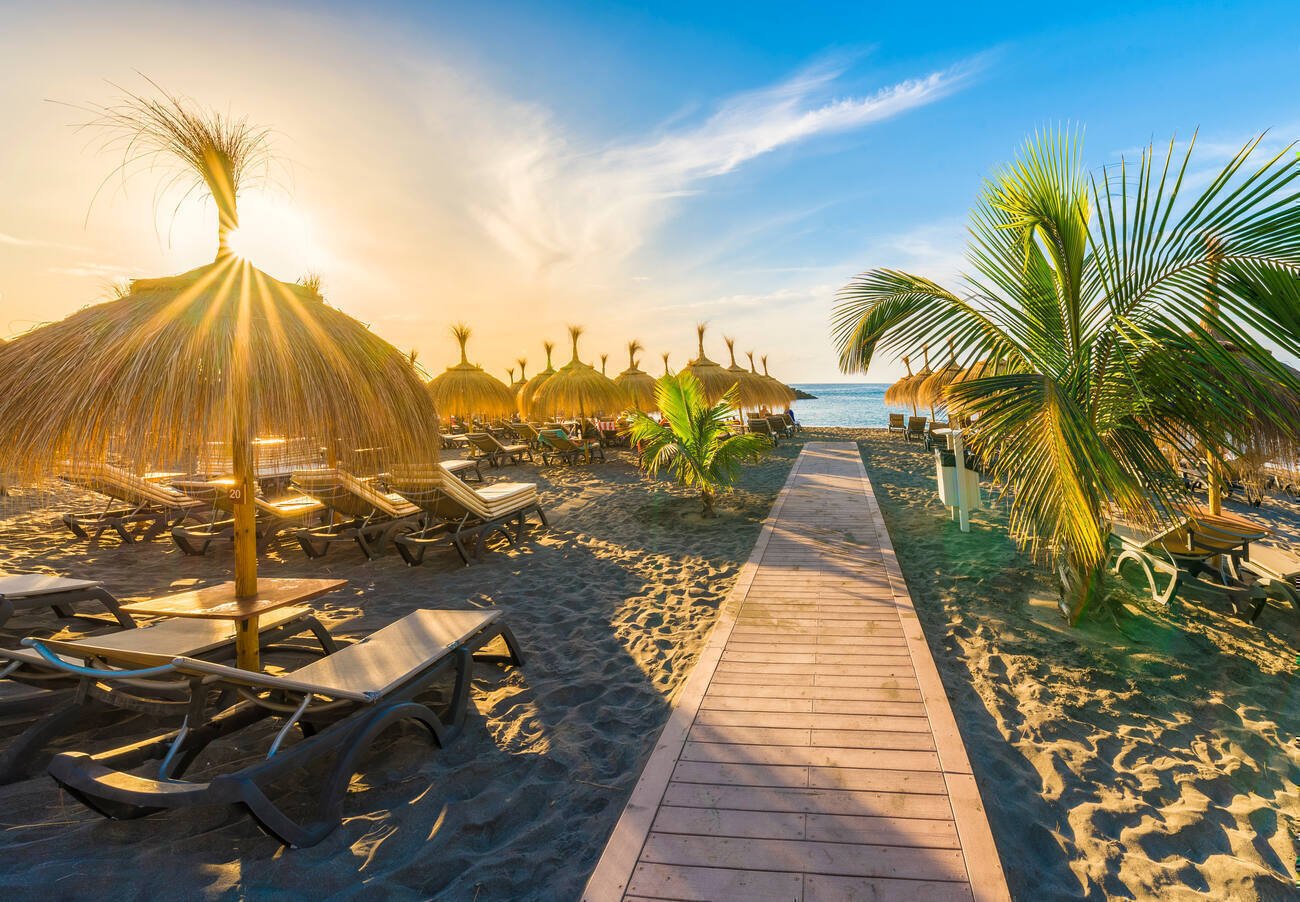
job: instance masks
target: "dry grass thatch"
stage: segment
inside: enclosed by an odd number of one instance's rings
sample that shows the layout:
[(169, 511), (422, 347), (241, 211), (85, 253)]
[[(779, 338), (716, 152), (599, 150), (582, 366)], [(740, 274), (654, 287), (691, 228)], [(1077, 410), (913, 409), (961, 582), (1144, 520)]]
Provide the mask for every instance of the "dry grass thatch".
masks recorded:
[(752, 378), (757, 380), (762, 386), (762, 396), (757, 406), (773, 408), (781, 407), (793, 400), (793, 393), (784, 385), (772, 377), (757, 372), (754, 360), (754, 352), (749, 350), (746, 354), (750, 364), (749, 373)]
[(637, 364), (636, 353), (644, 349), (636, 339), (628, 343), (629, 367), (615, 378), (615, 382), (623, 392), (629, 406), (646, 413), (657, 410), (655, 391), (656, 379), (639, 369)]
[(520, 416), (526, 420), (532, 417), (532, 406), (533, 398), (542, 385), (552, 376), (556, 373), (552, 363), (552, 355), (555, 346), (553, 342), (547, 341), (543, 343), (547, 364), (545, 369), (526, 381), (516, 394), (516, 405)]
[(886, 389), (883, 400), (888, 406), (909, 406), (902, 400), (902, 393), (908, 382), (913, 376), (910, 364), (910, 357), (904, 355), (903, 360), (906, 370), (906, 375), (901, 377)]
[(956, 359), (955, 350), (950, 340), (949, 347), (950, 353), (949, 360), (919, 384), (917, 388), (916, 399), (918, 404), (930, 407), (944, 405), (945, 401), (944, 393), (947, 386), (959, 376), (962, 370)]
[(137, 470), (187, 465), (204, 441), (230, 441), (237, 417), (244, 417), (249, 432), (309, 438), (336, 449), (383, 447), (390, 460), (437, 460), (437, 422), (423, 385), (404, 354), (303, 286), (280, 282), (233, 256), (171, 278), (135, 280), (127, 297), (86, 308), (61, 321), (35, 329), (0, 349), (0, 457), (7, 469), (34, 475), (55, 469), (64, 461), (100, 461), (110, 452)]
[(705, 356), (703, 342), (707, 324), (701, 323), (697, 325), (698, 353), (697, 358), (688, 363), (685, 369), (693, 374), (700, 383), (711, 406), (717, 404), (736, 381), (735, 375)]
[(771, 382), (775, 391), (778, 395), (777, 406), (784, 406), (793, 403), (797, 398), (795, 391), (789, 386), (769, 374), (767, 364), (767, 355), (762, 355), (761, 360), (764, 370), (763, 377)]
[(569, 329), (574, 353), (571, 361), (543, 383), (531, 399), (530, 409), (539, 415), (548, 416), (563, 414), (589, 415), (620, 413), (626, 406), (626, 399), (620, 388), (611, 380), (591, 366), (581, 361), (578, 355), (578, 342), (583, 330), (574, 325)]
[(515, 396), (508, 386), (467, 359), (466, 344), (472, 331), (463, 324), (458, 324), (451, 329), (460, 347), (461, 361), (430, 381), (428, 389), (439, 415), (443, 417), (454, 416), (468, 418), (478, 415), (497, 417), (512, 414), (515, 408)]
[(517, 398), (519, 391), (526, 383), (528, 379), (526, 373), (527, 359), (520, 357), (516, 362), (519, 368), (520, 377), (517, 381), (512, 379), (511, 388), (512, 392)]

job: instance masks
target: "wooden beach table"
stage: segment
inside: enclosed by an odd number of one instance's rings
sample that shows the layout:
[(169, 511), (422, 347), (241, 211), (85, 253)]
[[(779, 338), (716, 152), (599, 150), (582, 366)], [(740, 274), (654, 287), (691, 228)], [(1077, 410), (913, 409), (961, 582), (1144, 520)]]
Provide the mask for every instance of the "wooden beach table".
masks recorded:
[(258, 581), (258, 594), (247, 598), (236, 598), (234, 581), (123, 605), (123, 610), (135, 614), (235, 621), (237, 666), (243, 670), (257, 671), (261, 670), (258, 622), (261, 615), (277, 609), (305, 602), (342, 588), (348, 581), (339, 579), (305, 579), (263, 578)]
[(582, 897), (589, 902), (672, 900), (823, 902), (852, 899), (907, 902), (1006, 902), (1010, 894), (963, 742), (854, 442), (808, 442), (785, 484), (695, 666), (672, 703), (670, 715)]

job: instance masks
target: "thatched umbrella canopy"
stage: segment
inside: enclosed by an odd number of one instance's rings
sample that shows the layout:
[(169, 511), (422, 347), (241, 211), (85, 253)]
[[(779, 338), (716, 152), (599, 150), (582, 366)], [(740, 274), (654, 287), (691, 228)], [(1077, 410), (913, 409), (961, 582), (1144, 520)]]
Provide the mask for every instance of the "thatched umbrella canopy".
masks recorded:
[(754, 362), (754, 352), (749, 350), (746, 354), (750, 365), (749, 374), (759, 382), (755, 383), (762, 386), (762, 394), (758, 406), (778, 407), (786, 404), (793, 400), (793, 394), (788, 388), (774, 378), (758, 372)]
[(638, 341), (634, 340), (628, 343), (629, 367), (615, 378), (615, 382), (623, 392), (630, 406), (643, 412), (650, 412), (657, 408), (655, 393), (656, 379), (637, 367), (636, 352), (644, 350)]
[[(922, 403), (920, 399), (920, 388), (933, 373), (929, 361), (927, 344), (923, 347), (924, 361), (924, 367), (908, 379), (900, 388), (897, 394), (899, 403), (911, 406), (915, 412), (917, 406)], [(933, 406), (931, 405), (931, 416), (933, 419)]]
[[(174, 277), (135, 280), (124, 297), (92, 306), (15, 339), (0, 351), (0, 459), (7, 469), (31, 475), (56, 470), (64, 461), (101, 462), (111, 448), (131, 465), (182, 461), (204, 442), (220, 438), (230, 442), (236, 488), (234, 510), (235, 594), (242, 599), (257, 594), (257, 576), (252, 442), (256, 435), (272, 433), (308, 438), (337, 448), (384, 447), (390, 463), (437, 461), (437, 420), (423, 385), (406, 355), (353, 319), (326, 304), (314, 288), (277, 281), (231, 253), (227, 233), (238, 224), (236, 201), (251, 132), (247, 124), (215, 114), (199, 113), (173, 97), (154, 102), (132, 97), (118, 107), (104, 109), (101, 122), (123, 138), (133, 159), (178, 155), (211, 190), (218, 209), (218, 252), (215, 262)], [(256, 659), (256, 643), (241, 645), (241, 663)]]
[(532, 399), (532, 407), (543, 415), (576, 414), (581, 418), (590, 414), (622, 412), (626, 405), (626, 399), (621, 389), (610, 379), (579, 359), (578, 342), (583, 330), (576, 325), (569, 328), (573, 349), (572, 360), (542, 384)]
[(778, 404), (787, 405), (792, 403), (797, 399), (797, 395), (791, 387), (772, 376), (768, 372), (767, 359), (767, 355), (762, 355), (760, 360), (764, 368), (763, 375), (765, 379), (770, 380), (776, 390), (779, 394)]
[(507, 385), (478, 366), (468, 361), (466, 345), (472, 331), (463, 324), (457, 324), (450, 329), (460, 346), (461, 361), (433, 379), (428, 384), (429, 393), (440, 416), (445, 417), (455, 416), (465, 420), (480, 415), (491, 417), (508, 415), (515, 410), (515, 397)]
[(946, 363), (920, 383), (917, 390), (917, 402), (922, 405), (929, 406), (932, 410), (936, 405), (945, 406), (944, 391), (948, 384), (952, 383), (962, 371), (956, 359), (954, 344), (950, 339), (949, 343), (950, 357)]
[(903, 393), (910, 380), (915, 378), (910, 366), (910, 357), (902, 356), (907, 371), (906, 375), (897, 380), (886, 389), (883, 399), (886, 405), (895, 406), (911, 406), (914, 416), (916, 413), (916, 406), (914, 402), (910, 404), (903, 399)]
[(754, 410), (771, 403), (771, 398), (773, 394), (771, 385), (755, 372), (750, 371), (736, 362), (734, 344), (734, 338), (724, 336), (724, 341), (728, 349), (731, 363), (726, 369), (733, 377), (733, 384), (737, 386), (739, 410)]
[(526, 419), (532, 416), (533, 399), (536, 393), (545, 382), (556, 373), (552, 363), (552, 354), (555, 346), (553, 342), (547, 341), (543, 343), (547, 363), (546, 368), (526, 381), (519, 389), (516, 398), (517, 408), (521, 416)]
[(710, 360), (705, 354), (703, 344), (706, 324), (702, 323), (697, 326), (698, 352), (697, 358), (689, 362), (685, 369), (693, 374), (701, 384), (710, 405), (717, 404), (736, 381), (735, 376), (720, 365)]
[(526, 370), (527, 362), (526, 358), (519, 358), (516, 362), (518, 365), (520, 377), (517, 381), (512, 378), (510, 386), (512, 393), (516, 398), (516, 404), (519, 391), (527, 382)]

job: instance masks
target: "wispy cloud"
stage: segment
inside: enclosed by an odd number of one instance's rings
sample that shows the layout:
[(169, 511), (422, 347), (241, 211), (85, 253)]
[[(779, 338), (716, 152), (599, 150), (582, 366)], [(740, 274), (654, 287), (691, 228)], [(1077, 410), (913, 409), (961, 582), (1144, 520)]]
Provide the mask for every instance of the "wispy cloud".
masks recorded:
[(728, 175), (756, 158), (815, 137), (859, 129), (938, 100), (956, 90), (971, 71), (968, 67), (948, 69), (891, 85), (866, 96), (832, 97), (843, 70), (819, 65), (776, 85), (727, 98), (703, 122), (676, 125), (647, 138), (622, 142), (591, 152), (575, 152), (561, 136), (547, 132), (522, 148), (515, 144), (509, 156), (493, 168), (498, 180), (493, 202), (479, 205), (474, 212), (483, 229), (520, 262), (539, 271), (596, 260), (609, 264), (623, 259), (650, 237), (671, 213), (673, 202), (701, 191), (707, 181)]
[(63, 250), (75, 250), (84, 251), (88, 248), (69, 244), (36, 239), (21, 238), (7, 233), (0, 232), (0, 245), (28, 248), (43, 248)]
[(84, 262), (66, 266), (52, 267), (48, 270), (52, 273), (77, 277), (90, 277), (111, 280), (128, 278), (133, 274), (131, 269), (119, 265), (88, 262)]

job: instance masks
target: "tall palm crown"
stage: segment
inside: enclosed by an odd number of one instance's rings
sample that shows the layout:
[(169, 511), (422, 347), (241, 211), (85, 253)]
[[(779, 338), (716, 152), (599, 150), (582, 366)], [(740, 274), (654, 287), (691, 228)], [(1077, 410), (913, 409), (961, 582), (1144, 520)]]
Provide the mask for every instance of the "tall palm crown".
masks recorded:
[(687, 370), (676, 375), (659, 378), (656, 388), (656, 405), (663, 419), (663, 425), (640, 411), (632, 412), (633, 421), (629, 431), (632, 446), (639, 447), (642, 463), (653, 477), (666, 468), (685, 486), (699, 488), (704, 516), (713, 516), (716, 496), (733, 484), (742, 463), (757, 458), (769, 447), (768, 438), (757, 434), (730, 435), (727, 420), (738, 403), (736, 387), (732, 386), (717, 404), (711, 405), (698, 379)]
[(1298, 421), (1287, 413), (1300, 382), (1260, 344), (1262, 339), (1293, 355), (1300, 351), (1300, 164), (1291, 148), (1257, 163), (1259, 138), (1246, 145), (1200, 190), (1186, 188), (1194, 143), (1182, 154), (1146, 149), (1135, 169), (1125, 162), (1091, 177), (1083, 167), (1077, 138), (1051, 133), (1028, 143), (1021, 158), (986, 182), (972, 215), (969, 260), (975, 271), (957, 293), (917, 275), (886, 269), (863, 272), (841, 290), (832, 323), (843, 372), (864, 372), (878, 350), (907, 350), (951, 336), (959, 359), (982, 361), (976, 377), (957, 379), (943, 390), (950, 405), (979, 420), (970, 442), (992, 463), (992, 476), (1011, 493), (1010, 526), (1016, 538), (1058, 565), (1064, 609), (1075, 622), (1098, 591), (1113, 516), (1156, 521), (1187, 500), (1161, 447), (1206, 449), (1219, 461), (1262, 432), (1294, 443)]

